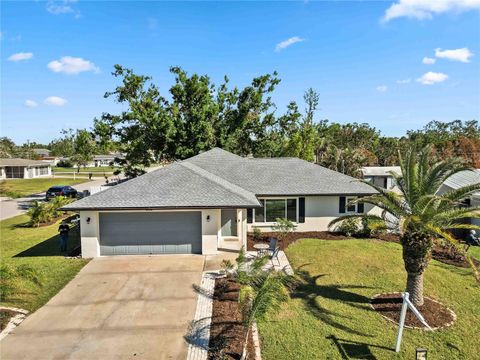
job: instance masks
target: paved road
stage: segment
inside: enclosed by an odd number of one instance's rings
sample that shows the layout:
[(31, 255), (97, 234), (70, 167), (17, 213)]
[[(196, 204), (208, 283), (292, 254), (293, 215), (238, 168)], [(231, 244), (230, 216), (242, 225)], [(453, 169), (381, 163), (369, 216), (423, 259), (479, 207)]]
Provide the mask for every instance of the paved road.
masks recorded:
[(96, 258), (84, 267), (74, 279), (44, 306), (31, 315), (9, 335), (0, 342), (0, 356), (2, 360), (59, 359), (186, 359), (188, 346), (184, 338), (195, 313), (197, 295), (193, 289), (192, 284), (199, 285), (206, 257), (199, 255), (162, 255), (160, 256), (123, 256)]
[[(31, 202), (35, 200), (44, 200), (45, 196), (45, 192), (37, 194), (31, 195), (27, 197), (14, 199), (3, 197), (0, 198), (0, 220), (6, 219), (25, 213), (28, 209)], [(96, 180), (72, 186), (79, 191), (89, 190), (93, 186), (99, 186), (105, 184), (105, 180), (103, 179)]]

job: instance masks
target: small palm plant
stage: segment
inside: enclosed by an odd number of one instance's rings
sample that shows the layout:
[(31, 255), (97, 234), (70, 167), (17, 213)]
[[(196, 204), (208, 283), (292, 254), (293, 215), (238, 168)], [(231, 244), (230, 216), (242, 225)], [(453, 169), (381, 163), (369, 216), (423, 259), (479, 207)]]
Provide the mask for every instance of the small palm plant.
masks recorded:
[(247, 353), (247, 346), (253, 323), (258, 320), (264, 319), (268, 312), (273, 311), (279, 308), (282, 302), (288, 301), (289, 295), (287, 285), (290, 280), (288, 276), (282, 272), (278, 272), (272, 270), (259, 272), (255, 278), (251, 278), (249, 284), (242, 287), (240, 291), (239, 300), (242, 311), (243, 322), (247, 330), (245, 336), (244, 345), (241, 360), (246, 359)]
[[(446, 240), (453, 244), (458, 245), (457, 240), (452, 236), (450, 231), (456, 229), (480, 229), (480, 227), (470, 224), (461, 224), (462, 220), (469, 218), (480, 218), (480, 207), (462, 207), (462, 201), (473, 193), (480, 190), (480, 183), (439, 194), (442, 184), (451, 176), (461, 171), (469, 170), (460, 159), (447, 159), (434, 162), (430, 162), (431, 147), (427, 147), (418, 152), (414, 149), (409, 149), (404, 156), (400, 156), (401, 174), (391, 173), (400, 191), (399, 194), (382, 188), (364, 180), (360, 180), (377, 191), (375, 195), (367, 196), (356, 200), (379, 207), (382, 211), (381, 215), (365, 214), (346, 215), (333, 220), (330, 225), (352, 218), (358, 217), (371, 220), (382, 220), (391, 225), (393, 223), (400, 234), (404, 264), (407, 274), (407, 284), (406, 289), (413, 303), (418, 306), (423, 305), (423, 274), (428, 265), (431, 258), (431, 250), (434, 242), (440, 239)], [(479, 280), (478, 272), (471, 259), (467, 257), (474, 271), (475, 277)]]

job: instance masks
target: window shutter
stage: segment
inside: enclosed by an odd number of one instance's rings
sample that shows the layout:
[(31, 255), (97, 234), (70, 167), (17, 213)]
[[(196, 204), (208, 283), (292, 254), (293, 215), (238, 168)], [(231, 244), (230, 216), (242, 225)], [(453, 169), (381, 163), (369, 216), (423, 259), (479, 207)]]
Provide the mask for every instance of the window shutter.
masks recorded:
[(359, 202), (357, 205), (357, 212), (360, 213), (364, 213), (364, 204), (363, 202)]
[(252, 223), (253, 221), (253, 209), (251, 208), (247, 208), (247, 223)]
[(305, 223), (305, 199), (304, 197), (300, 197), (299, 200), (299, 217), (298, 222), (301, 223)]
[(346, 197), (342, 196), (340, 196), (339, 199), (339, 213), (345, 213), (346, 211)]

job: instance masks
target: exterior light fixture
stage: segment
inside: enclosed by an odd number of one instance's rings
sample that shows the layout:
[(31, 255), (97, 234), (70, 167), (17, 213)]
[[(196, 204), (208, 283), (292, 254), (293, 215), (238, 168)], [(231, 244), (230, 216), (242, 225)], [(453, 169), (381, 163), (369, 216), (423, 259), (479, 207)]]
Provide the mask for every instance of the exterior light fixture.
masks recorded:
[(90, 224), (91, 218), (89, 217), (87, 217), (86, 222), (88, 224)]
[(427, 349), (421, 348), (417, 348), (416, 351), (416, 360), (427, 360)]
[(207, 215), (206, 219), (208, 223), (210, 220), (210, 215)]

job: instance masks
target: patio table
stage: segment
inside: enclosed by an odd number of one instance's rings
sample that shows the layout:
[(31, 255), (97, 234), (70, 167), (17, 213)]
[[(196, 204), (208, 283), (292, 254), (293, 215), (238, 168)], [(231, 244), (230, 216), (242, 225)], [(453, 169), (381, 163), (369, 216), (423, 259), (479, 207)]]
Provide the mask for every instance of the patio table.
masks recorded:
[(253, 246), (257, 251), (257, 256), (264, 255), (267, 251), (269, 248), (269, 244), (264, 243), (260, 243), (258, 244), (254, 244)]

